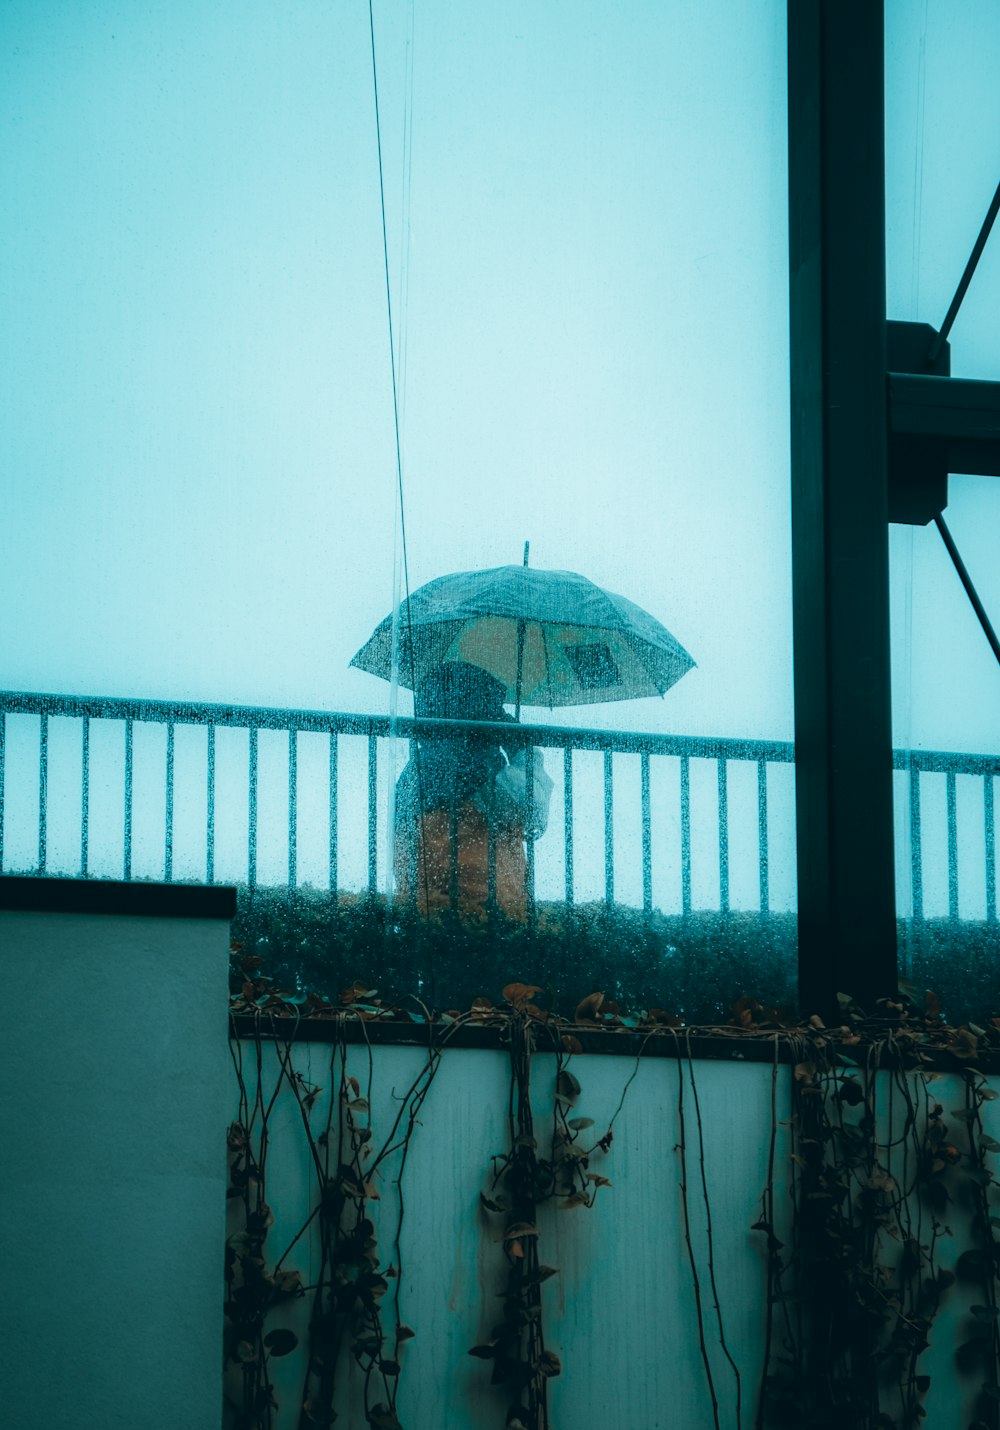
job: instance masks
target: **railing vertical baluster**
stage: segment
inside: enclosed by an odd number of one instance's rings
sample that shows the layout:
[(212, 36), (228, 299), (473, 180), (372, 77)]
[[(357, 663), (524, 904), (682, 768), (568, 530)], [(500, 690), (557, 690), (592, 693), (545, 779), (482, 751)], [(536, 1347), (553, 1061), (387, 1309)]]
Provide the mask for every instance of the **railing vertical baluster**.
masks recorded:
[(573, 830), (573, 795), (572, 748), (567, 746), (563, 752), (564, 812), (565, 899), (568, 906), (572, 906), (574, 899)]
[(207, 769), (206, 792), (207, 803), (206, 814), (206, 883), (214, 884), (215, 874), (215, 741), (216, 728), (214, 724), (209, 724), (207, 730)]
[(613, 832), (613, 753), (605, 750), (603, 760), (604, 792), (604, 841), (605, 863), (605, 904), (610, 909), (614, 904), (614, 855)]
[(769, 890), (769, 856), (767, 794), (767, 761), (760, 758), (757, 762), (758, 825), (760, 911), (765, 917), (770, 913)]
[(166, 882), (171, 882), (173, 871), (174, 780), (175, 729), (174, 721), (168, 721), (166, 737), (166, 784), (165, 807), (165, 843), (164, 876)]
[(377, 889), (377, 736), (369, 735), (368, 743), (368, 892), (373, 895)]
[(132, 876), (133, 786), (133, 720), (128, 716), (125, 721), (124, 824), (124, 845), (123, 876), (126, 881), (130, 881)]
[(692, 907), (691, 876), (691, 834), (690, 811), (690, 764), (688, 755), (681, 755), (680, 760), (680, 800), (681, 856), (682, 910), (684, 916), (690, 915)]
[(258, 728), (252, 725), (249, 730), (248, 810), (248, 888), (255, 889), (257, 880), (257, 816), (258, 774)]
[(90, 715), (84, 715), (82, 719), (81, 752), (81, 846), (80, 877), (87, 878), (89, 874), (89, 796), (90, 774)]
[(297, 731), (292, 727), (288, 733), (289, 742), (288, 761), (288, 884), (293, 890), (297, 883)]
[(338, 888), (338, 734), (331, 731), (329, 753), (329, 867), (330, 889), (336, 899)]
[(4, 815), (5, 793), (5, 727), (6, 715), (4, 711), (0, 709), (0, 873), (4, 870)]
[(48, 774), (48, 715), (43, 712), (40, 716), (39, 739), (39, 812), (38, 835), (38, 865), (40, 874), (45, 872), (47, 860), (47, 796)]
[(640, 755), (640, 777), (641, 799), (643, 905), (644, 913), (648, 916), (652, 911), (652, 879), (650, 759), (648, 753), (644, 752)]
[(984, 775), (984, 819), (986, 894), (986, 918), (988, 922), (996, 922), (997, 918), (995, 843), (994, 780), (992, 773)]
[(527, 860), (526, 894), (527, 900), (527, 925), (530, 931), (534, 929), (536, 912), (535, 897), (535, 840), (532, 830), (534, 819), (534, 746), (524, 746), (525, 753), (526, 797), (526, 829), (528, 836), (526, 844)]
[(912, 919), (923, 920), (922, 863), (920, 797), (920, 771), (911, 763), (909, 774), (909, 819), (910, 827), (911, 861)]
[[(458, 852), (459, 830), (457, 799), (453, 795), (449, 810), (449, 835), (448, 839), (449, 861), (449, 902), (452, 913), (457, 915), (459, 908), (459, 875)], [(426, 860), (426, 851), (421, 848), (421, 852)]]
[(957, 806), (956, 777), (954, 772), (948, 772), (946, 777), (947, 834), (948, 887), (949, 918), (955, 921), (958, 917), (958, 867), (957, 844)]
[(723, 756), (717, 759), (718, 795), (719, 853), (720, 888), (720, 913), (728, 913), (730, 906), (729, 881), (729, 855), (727, 761)]

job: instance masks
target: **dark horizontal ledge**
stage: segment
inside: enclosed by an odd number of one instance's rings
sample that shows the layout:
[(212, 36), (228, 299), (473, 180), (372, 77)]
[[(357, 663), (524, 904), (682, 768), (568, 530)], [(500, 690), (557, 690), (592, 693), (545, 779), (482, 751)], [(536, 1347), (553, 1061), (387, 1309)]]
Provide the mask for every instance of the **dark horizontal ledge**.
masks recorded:
[(889, 430), (895, 436), (919, 438), (935, 451), (946, 471), (1000, 477), (1000, 382), (918, 374), (890, 373), (888, 377), (888, 406)]
[[(558, 1024), (537, 1026), (535, 1049), (540, 1054), (557, 1051), (561, 1034), (569, 1033), (578, 1040), (584, 1054), (681, 1060), (689, 1059), (789, 1065), (810, 1056), (808, 1043), (793, 1042), (794, 1031), (723, 1032), (675, 1030), (624, 1029), (610, 1030)], [(308, 1042), (427, 1048), (432, 1043), (447, 1049), (507, 1050), (507, 1023), (421, 1024), (395, 1019), (256, 1017), (251, 1014), (235, 1014), (230, 1016), (231, 1029), (239, 1039), (281, 1043)], [(970, 1063), (941, 1048), (921, 1044), (918, 1051), (929, 1060), (920, 1064), (926, 1071), (959, 1072)], [(982, 1049), (972, 1063), (982, 1074), (1000, 1075), (1000, 1049)], [(844, 1048), (845, 1072), (854, 1064), (864, 1064), (869, 1046), (863, 1042)], [(890, 1058), (884, 1057), (883, 1066), (893, 1066)]]
[(0, 879), (0, 910), (68, 914), (91, 914), (146, 917), (231, 920), (236, 914), (236, 889), (228, 886), (208, 886), (78, 879), (31, 875), (25, 876), (3, 875)]

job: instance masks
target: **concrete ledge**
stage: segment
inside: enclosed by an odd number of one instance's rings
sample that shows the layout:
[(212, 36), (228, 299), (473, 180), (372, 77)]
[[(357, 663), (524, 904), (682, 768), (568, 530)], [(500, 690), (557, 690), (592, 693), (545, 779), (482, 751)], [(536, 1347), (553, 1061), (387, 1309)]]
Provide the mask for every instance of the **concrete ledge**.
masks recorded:
[(33, 912), (232, 920), (236, 911), (236, 891), (230, 886), (207, 886), (30, 876), (0, 875), (0, 910)]

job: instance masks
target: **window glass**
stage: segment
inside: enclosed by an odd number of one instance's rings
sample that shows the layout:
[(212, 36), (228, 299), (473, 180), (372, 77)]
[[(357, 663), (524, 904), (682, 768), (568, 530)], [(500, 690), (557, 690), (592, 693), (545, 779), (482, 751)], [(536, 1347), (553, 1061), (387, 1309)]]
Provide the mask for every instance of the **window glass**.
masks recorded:
[[(159, 706), (7, 715), (6, 867), (30, 867), (45, 824), (44, 868), (65, 873), (256, 881), (253, 937), (286, 948), (296, 918), (322, 930), (324, 966), (366, 977), (402, 919), (423, 918), (407, 945), (414, 960), (436, 899), (463, 940), (479, 919), (535, 938), (536, 982), (597, 986), (703, 1014), (747, 989), (788, 997), (794, 950), (794, 823), (788, 467), (787, 195), (784, 7), (779, 2), (475, 7), (387, 2), (374, 7), (378, 119), (367, 6), (178, 4), (102, 4), (82, 8), (8, 5), (2, 100), (7, 116), (3, 424), (18, 517), (2, 534), (10, 690), (165, 701)], [(526, 738), (422, 737), (418, 762), (397, 722), (413, 712), (411, 686), (431, 676), (418, 715), (515, 714), (519, 639), (523, 722), (545, 726), (530, 760)], [(522, 564), (528, 542), (529, 577), (505, 576), (515, 604), (475, 609), (476, 585), (449, 588), (451, 639), (417, 647), (418, 592), (437, 578)], [(491, 934), (478, 966), (466, 940), (448, 965), (489, 992), (511, 958)], [(440, 922), (419, 984), (444, 997)], [(299, 712), (282, 716), (205, 712), (203, 702)], [(371, 924), (336, 944), (348, 909)], [(384, 646), (349, 664), (389, 616)]]
[[(918, 985), (944, 989), (950, 1016), (976, 1015), (993, 997), (997, 953), (995, 819), (1000, 763), (1000, 670), (935, 523), (924, 526), (890, 526), (894, 737), (896, 752), (897, 887), (903, 968)], [(1000, 100), (993, 61), (1000, 45), (1000, 11), (985, 2), (956, 8), (934, 0), (887, 7), (887, 280), (889, 317), (941, 326), (1000, 179), (1000, 153), (992, 139), (1000, 124)], [(995, 477), (951, 474), (944, 519), (994, 627), (1000, 624), (1000, 586), (996, 556), (1000, 533), (1000, 484)], [(995, 316), (1000, 302), (1000, 236), (990, 237), (950, 334), (952, 374), (961, 377), (1000, 380)]]
[[(887, 305), (890, 318), (924, 321), (940, 329), (1000, 180), (996, 135), (1000, 121), (1000, 95), (996, 83), (996, 56), (1000, 38), (1000, 13), (990, 0), (970, 0), (958, 8), (943, 0), (900, 0), (886, 7), (886, 169)], [(953, 375), (991, 380), (997, 376), (996, 310), (1000, 297), (1000, 244), (988, 242), (951, 333)]]

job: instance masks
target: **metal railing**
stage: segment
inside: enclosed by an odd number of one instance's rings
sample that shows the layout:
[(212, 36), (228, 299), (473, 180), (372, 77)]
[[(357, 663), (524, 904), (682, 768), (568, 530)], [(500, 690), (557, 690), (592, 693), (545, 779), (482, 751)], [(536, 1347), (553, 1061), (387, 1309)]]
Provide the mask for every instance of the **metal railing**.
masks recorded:
[[(239, 799), (246, 821), (246, 866), (234, 881), (258, 884), (260, 754), (262, 732), (286, 735), (287, 821), (285, 877), (270, 878), (271, 885), (294, 887), (300, 882), (301, 783), (300, 735), (321, 736), (327, 749), (322, 817), (325, 822), (324, 884), (341, 891), (345, 838), (352, 856), (364, 851), (359, 884), (373, 894), (379, 886), (380, 781), (386, 782), (385, 742), (472, 734), (495, 738), (509, 749), (529, 744), (561, 755), (562, 778), (554, 808), (562, 807), (560, 888), (555, 888), (550, 857), (548, 896), (572, 904), (580, 899), (577, 850), (583, 817), (605, 904), (613, 905), (626, 844), (634, 899), (647, 913), (665, 904), (654, 896), (658, 866), (653, 851), (659, 821), (671, 826), (677, 911), (685, 915), (707, 903), (694, 897), (693, 788), (696, 774), (703, 815), (710, 775), (713, 834), (709, 842), (700, 821), (698, 850), (710, 842), (714, 896), (708, 904), (723, 913), (730, 912), (732, 848), (731, 782), (739, 777), (743, 792), (738, 838), (744, 908), (749, 860), (756, 866), (754, 905), (764, 915), (775, 909), (770, 878), (775, 770), (793, 765), (794, 747), (787, 742), (673, 736), (571, 728), (403, 718), (245, 706), (0, 692), (0, 872), (13, 866), (5, 851), (6, 766), (10, 760), (12, 720), (24, 716), (38, 731), (19, 729), (18, 762), (22, 767), (33, 745), (37, 760), (37, 848), (26, 854), (23, 810), (19, 816), (21, 852), (16, 871), (97, 877), (91, 839), (95, 733), (119, 723), (120, 863), (113, 877), (178, 879), (175, 856), (177, 739), (186, 726), (204, 729), (204, 859), (199, 870), (181, 875), (210, 884), (217, 880), (217, 833), (230, 808), (220, 809), (217, 781), (219, 731), (246, 731), (245, 778)], [(925, 918), (926, 849), (932, 830), (921, 802), (923, 779), (944, 780), (948, 915), (960, 917), (960, 871), (970, 867), (963, 819), (963, 858), (959, 851), (959, 780), (981, 784), (985, 919), (997, 920), (994, 779), (1000, 775), (1000, 757), (896, 750), (894, 768), (907, 773), (911, 915)], [(136, 729), (162, 727), (162, 855), (157, 870), (135, 873)], [(54, 721), (79, 727), (79, 756), (75, 776), (61, 760), (61, 784), (75, 779), (79, 805), (79, 857), (70, 868), (65, 857), (53, 868), (48, 839), (52, 801), (50, 746)], [(350, 791), (341, 787), (342, 754), (361, 743), (365, 772)], [(631, 840), (615, 834), (627, 797), (621, 792), (629, 767), (638, 830)], [(601, 757), (589, 780), (590, 803), (584, 815), (578, 793), (580, 762), (587, 753)], [(786, 788), (779, 834), (786, 852), (794, 845), (794, 808)], [(534, 841), (527, 841), (528, 909), (534, 910), (537, 854)], [(669, 811), (653, 792), (655, 770), (671, 768)]]

